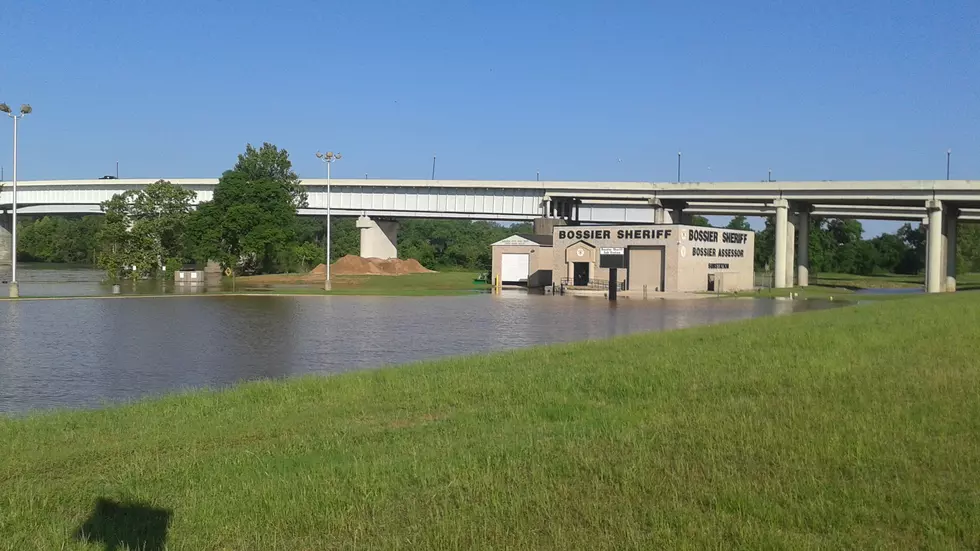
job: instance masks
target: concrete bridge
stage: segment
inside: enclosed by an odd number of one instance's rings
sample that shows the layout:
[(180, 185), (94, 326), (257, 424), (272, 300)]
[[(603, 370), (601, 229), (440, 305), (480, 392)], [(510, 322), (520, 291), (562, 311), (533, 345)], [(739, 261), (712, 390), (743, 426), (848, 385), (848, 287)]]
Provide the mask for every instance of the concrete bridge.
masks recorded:
[[(398, 218), (452, 218), (535, 222), (536, 231), (547, 232), (556, 224), (623, 223), (683, 223), (693, 215), (775, 216), (776, 246), (775, 286), (807, 285), (809, 216), (915, 221), (928, 225), (927, 291), (955, 290), (955, 231), (957, 220), (980, 220), (980, 180), (838, 181), (670, 183), (632, 182), (516, 181), (332, 179), (329, 195), (325, 179), (302, 180), (308, 194), (308, 208), (300, 210), (301, 215), (320, 216), (326, 213), (328, 201), (332, 215), (358, 217), (362, 256), (386, 257), (395, 255)], [(73, 214), (100, 213), (100, 203), (123, 191), (143, 188), (157, 179), (26, 181), (18, 183), (18, 215)], [(9, 210), (13, 196), (8, 182), (0, 191), (0, 263), (10, 261)], [(197, 192), (197, 201), (210, 201), (217, 179), (177, 179), (168, 180)]]

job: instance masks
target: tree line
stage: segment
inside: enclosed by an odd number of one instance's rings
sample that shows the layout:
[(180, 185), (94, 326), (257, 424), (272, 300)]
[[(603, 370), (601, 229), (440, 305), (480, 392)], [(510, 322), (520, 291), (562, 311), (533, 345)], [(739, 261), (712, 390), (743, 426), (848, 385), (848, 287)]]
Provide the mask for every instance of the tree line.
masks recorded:
[[(298, 216), (297, 211), (307, 205), (307, 198), (286, 152), (267, 142), (257, 149), (248, 144), (233, 167), (221, 175), (210, 201), (198, 201), (195, 192), (161, 180), (142, 189), (117, 194), (101, 205), (105, 216), (60, 217), (50, 216), (19, 223), (18, 259), (26, 261), (95, 264), (105, 270), (109, 280), (169, 277), (180, 266), (216, 261), (239, 274), (278, 273), (306, 271), (325, 261), (326, 229), (322, 219)], [(925, 235), (922, 229), (905, 223), (896, 233), (863, 240), (863, 225), (855, 220), (810, 218), (809, 263), (811, 272), (834, 272), (860, 274), (918, 274), (925, 267)], [(491, 262), (490, 244), (511, 235), (532, 232), (530, 224), (516, 224), (508, 227), (492, 222), (449, 220), (408, 219), (401, 222), (397, 240), (400, 258), (414, 258), (430, 269), (488, 270)], [(958, 272), (980, 271), (980, 227), (960, 223), (957, 234)], [(332, 222), (331, 261), (359, 251), (359, 232), (352, 218), (335, 218)], [(756, 232), (755, 261), (758, 270), (770, 270), (774, 261), (774, 223), (767, 218), (764, 229)], [(732, 229), (751, 230), (744, 216), (735, 216), (726, 227)], [(708, 219), (695, 215), (692, 225), (708, 226)]]
[[(894, 233), (885, 233), (870, 239), (863, 239), (863, 226), (859, 221), (811, 217), (809, 231), (809, 268), (812, 273), (842, 273), (864, 275), (887, 274), (918, 274), (924, 272), (926, 261), (926, 232), (922, 226), (905, 223)], [(980, 271), (980, 226), (961, 222), (957, 227), (957, 272), (961, 274)], [(763, 230), (756, 233), (755, 262), (757, 269), (766, 270), (771, 268), (774, 262), (775, 239), (774, 224), (771, 219), (767, 219)]]

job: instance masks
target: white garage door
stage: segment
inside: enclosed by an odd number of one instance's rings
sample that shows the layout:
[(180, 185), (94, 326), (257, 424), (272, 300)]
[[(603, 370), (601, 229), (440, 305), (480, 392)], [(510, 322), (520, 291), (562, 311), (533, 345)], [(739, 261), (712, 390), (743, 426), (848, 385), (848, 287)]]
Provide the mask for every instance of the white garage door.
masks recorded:
[(501, 281), (511, 283), (526, 282), (529, 275), (529, 254), (502, 253), (501, 266)]

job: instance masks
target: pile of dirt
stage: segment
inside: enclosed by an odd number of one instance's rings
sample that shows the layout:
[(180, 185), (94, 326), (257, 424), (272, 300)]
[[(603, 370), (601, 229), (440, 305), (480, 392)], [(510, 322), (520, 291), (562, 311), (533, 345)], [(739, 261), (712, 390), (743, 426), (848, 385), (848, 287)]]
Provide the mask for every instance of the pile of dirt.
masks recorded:
[[(425, 268), (416, 259), (392, 259), (364, 258), (354, 255), (346, 255), (331, 265), (331, 275), (400, 275), (420, 273), (431, 273), (432, 271)], [(310, 272), (310, 275), (325, 275), (326, 267), (323, 263)]]

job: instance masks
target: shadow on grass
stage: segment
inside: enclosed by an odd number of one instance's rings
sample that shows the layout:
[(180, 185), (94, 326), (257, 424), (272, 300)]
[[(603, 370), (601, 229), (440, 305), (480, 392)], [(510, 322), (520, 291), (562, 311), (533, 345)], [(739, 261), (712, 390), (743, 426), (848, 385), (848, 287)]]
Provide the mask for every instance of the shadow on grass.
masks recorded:
[(136, 503), (122, 503), (99, 497), (90, 516), (76, 531), (74, 535), (76, 540), (92, 543), (102, 543), (105, 551), (114, 551), (125, 549), (147, 551), (163, 551), (171, 516), (171, 511)]

